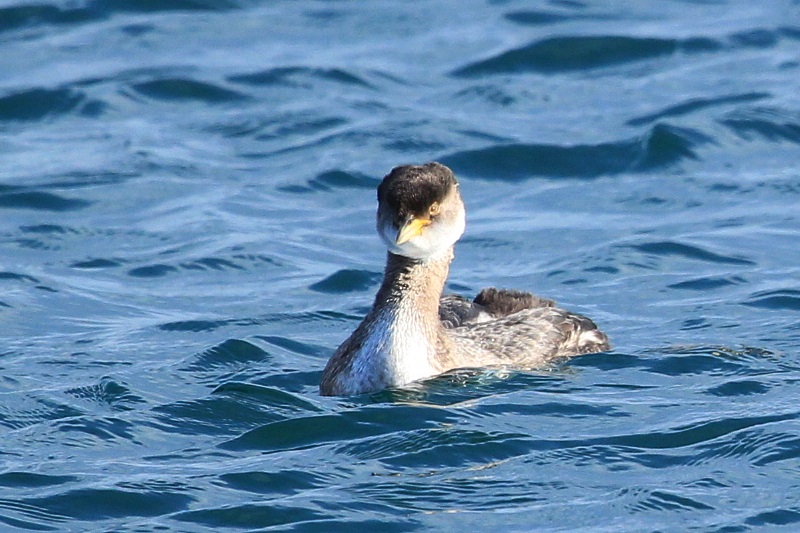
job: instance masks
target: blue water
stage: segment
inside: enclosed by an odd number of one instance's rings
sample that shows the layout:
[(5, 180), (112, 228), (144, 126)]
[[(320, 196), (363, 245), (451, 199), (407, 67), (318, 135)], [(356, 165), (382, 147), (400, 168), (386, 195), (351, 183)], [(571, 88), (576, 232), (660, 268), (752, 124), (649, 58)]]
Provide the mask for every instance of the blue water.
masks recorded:
[[(495, 1), (389, 2), (210, 0), (8, 0), (0, 9), (0, 530), (67, 531), (628, 531), (739, 531), (800, 529), (800, 10), (797, 0)], [(449, 164), (460, 178), (468, 210), (468, 231), (458, 246), (448, 289), (470, 295), (491, 284), (534, 291), (595, 319), (615, 343), (613, 352), (585, 356), (540, 372), (459, 372), (402, 390), (344, 399), (318, 397), (320, 369), (370, 306), (385, 256), (373, 227), (376, 184), (393, 165), (431, 161)]]

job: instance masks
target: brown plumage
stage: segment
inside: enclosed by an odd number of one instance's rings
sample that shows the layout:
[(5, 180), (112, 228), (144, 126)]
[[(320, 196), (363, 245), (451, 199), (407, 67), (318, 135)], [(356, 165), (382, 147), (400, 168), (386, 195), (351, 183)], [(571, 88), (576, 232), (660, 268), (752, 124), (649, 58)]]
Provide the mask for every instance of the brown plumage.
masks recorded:
[(473, 301), (454, 295), (441, 296), (453, 256), (453, 246), (464, 231), (465, 212), (455, 177), (447, 167), (437, 163), (397, 167), (384, 178), (378, 190), (377, 230), (389, 250), (383, 281), (370, 311), (359, 326), (331, 357), (323, 373), (320, 389), (322, 395), (351, 395), (403, 385), (457, 368), (480, 367), (509, 367), (527, 369), (541, 367), (554, 359), (609, 349), (608, 339), (590, 319), (556, 307), (554, 302), (522, 291), (488, 288), (482, 290)]

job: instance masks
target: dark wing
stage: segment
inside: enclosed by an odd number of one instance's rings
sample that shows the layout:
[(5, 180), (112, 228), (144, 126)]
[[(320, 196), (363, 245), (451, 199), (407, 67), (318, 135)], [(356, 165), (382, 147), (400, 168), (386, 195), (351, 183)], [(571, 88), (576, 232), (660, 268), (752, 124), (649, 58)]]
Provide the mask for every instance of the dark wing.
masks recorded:
[(554, 307), (556, 303), (552, 300), (537, 297), (530, 293), (521, 291), (504, 289), (497, 289), (493, 287), (489, 287), (482, 290), (474, 299), (474, 303), (486, 309), (486, 311), (496, 318), (505, 317), (523, 310), (528, 309), (546, 307)]
[(472, 302), (463, 296), (452, 294), (444, 295), (440, 298), (439, 317), (446, 330), (468, 324), (484, 322), (505, 317), (526, 309), (549, 307), (555, 307), (555, 301), (538, 297), (526, 292), (491, 287), (482, 289)]
[(440, 320), (446, 329), (456, 328), (468, 323), (481, 322), (492, 318), (481, 305), (475, 303), (461, 296), (449, 294), (450, 295), (443, 295), (440, 299), (439, 316)]

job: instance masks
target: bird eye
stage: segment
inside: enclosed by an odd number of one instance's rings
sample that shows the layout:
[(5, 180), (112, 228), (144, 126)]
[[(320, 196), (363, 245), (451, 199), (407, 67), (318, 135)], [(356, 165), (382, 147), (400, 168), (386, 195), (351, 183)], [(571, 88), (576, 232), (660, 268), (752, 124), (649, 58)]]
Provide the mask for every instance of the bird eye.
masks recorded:
[(430, 206), (429, 211), (430, 216), (436, 216), (439, 214), (440, 210), (440, 204), (437, 202), (435, 202)]

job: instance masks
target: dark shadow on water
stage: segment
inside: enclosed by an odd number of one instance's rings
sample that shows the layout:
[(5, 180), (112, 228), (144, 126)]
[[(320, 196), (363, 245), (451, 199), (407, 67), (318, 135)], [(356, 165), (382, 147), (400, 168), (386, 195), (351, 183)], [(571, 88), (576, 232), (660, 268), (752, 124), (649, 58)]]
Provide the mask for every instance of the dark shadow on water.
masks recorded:
[(792, 289), (779, 289), (779, 290), (760, 292), (752, 295), (750, 299), (742, 304), (747, 306), (771, 310), (782, 311), (800, 311), (800, 290)]
[(331, 191), (341, 189), (363, 189), (374, 190), (380, 182), (376, 179), (361, 173), (338, 170), (333, 170), (322, 173), (311, 179), (304, 185), (293, 184), (277, 187), (281, 190), (293, 193), (310, 193), (320, 191)]
[(438, 160), (462, 174), (484, 179), (507, 181), (519, 181), (534, 177), (573, 178), (588, 179), (630, 172), (641, 172), (672, 167), (683, 161), (698, 159), (695, 148), (712, 140), (698, 131), (657, 123), (641, 137), (597, 144), (568, 146), (540, 144), (501, 144), (479, 149), (462, 151), (444, 155)]
[(364, 291), (376, 285), (383, 276), (379, 273), (356, 269), (342, 269), (320, 281), (309, 286), (309, 289), (316, 292), (335, 294)]
[(641, 126), (664, 118), (681, 116), (705, 109), (719, 106), (757, 101), (771, 97), (771, 93), (761, 92), (747, 93), (715, 97), (704, 97), (692, 98), (678, 104), (672, 105), (661, 110), (653, 113), (629, 119), (626, 124), (633, 126)]
[(526, 26), (538, 26), (553, 25), (564, 22), (587, 20), (597, 21), (602, 20), (612, 20), (620, 17), (612, 15), (608, 15), (597, 12), (587, 12), (580, 10), (567, 11), (543, 10), (522, 10), (505, 13), (504, 18), (515, 23)]
[(73, 25), (105, 19), (116, 13), (122, 12), (139, 13), (151, 13), (175, 11), (224, 11), (237, 8), (239, 3), (229, 0), (89, 0), (79, 4), (55, 5), (42, 2), (24, 5), (14, 5), (0, 9), (0, 33), (20, 29), (53, 25)]
[(80, 477), (69, 475), (60, 475), (56, 476), (43, 474), (17, 471), (11, 471), (0, 474), (0, 486), (16, 488), (31, 488), (55, 486), (78, 481)]
[(40, 120), (49, 115), (61, 114), (69, 112), (79, 104), (83, 96), (67, 89), (50, 90), (40, 89), (34, 89), (27, 91), (9, 95), (0, 98), (0, 121)]
[(92, 205), (94, 202), (76, 198), (70, 198), (49, 192), (35, 191), (3, 192), (0, 188), (0, 209), (26, 209), (42, 211), (59, 212), (76, 211), (84, 209)]
[(747, 266), (752, 266), (757, 263), (743, 257), (724, 255), (706, 250), (696, 245), (692, 245), (678, 242), (668, 241), (661, 241), (657, 242), (651, 242), (635, 245), (629, 247), (644, 253), (661, 256), (678, 256), (686, 259), (702, 261), (712, 263)]
[(203, 351), (193, 357), (193, 361), (183, 369), (189, 371), (209, 372), (220, 367), (236, 366), (247, 363), (254, 362), (260, 362), (269, 360), (270, 354), (261, 348), (245, 340), (239, 339), (228, 339), (218, 345)]
[(160, 516), (183, 510), (194, 500), (192, 496), (175, 491), (164, 490), (160, 491), (147, 491), (121, 490), (117, 488), (101, 489), (87, 489), (68, 491), (55, 495), (38, 498), (28, 498), (23, 500), (24, 504), (40, 509), (45, 513), (59, 517), (67, 517), (87, 521), (96, 521), (122, 517), (147, 517)]
[(440, 409), (422, 406), (397, 405), (387, 409), (382, 406), (367, 406), (356, 409), (350, 409), (334, 413), (300, 417), (271, 423), (249, 431), (232, 440), (222, 443), (220, 447), (227, 450), (259, 450), (273, 453), (287, 450), (311, 448), (336, 442), (341, 443), (381, 434), (433, 426), (453, 420), (454, 415)]
[(187, 522), (214, 529), (221, 528), (246, 528), (250, 531), (254, 528), (270, 528), (290, 524), (300, 524), (325, 518), (325, 514), (306, 508), (271, 504), (266, 505), (252, 504), (244, 504), (235, 506), (187, 511), (172, 516), (173, 519), (183, 522)]
[(327, 69), (298, 66), (290, 66), (288, 67), (279, 67), (267, 69), (259, 72), (229, 76), (227, 81), (254, 86), (284, 86), (296, 88), (309, 87), (320, 81), (334, 82), (339, 84), (356, 86), (366, 88), (375, 88), (364, 79), (348, 71), (338, 68)]
[(490, 58), (473, 62), (456, 70), (453, 75), (460, 77), (470, 77), (504, 73), (525, 72), (536, 72), (548, 74), (599, 68), (671, 55), (678, 52), (691, 53), (715, 51), (723, 47), (720, 42), (706, 38), (672, 39), (607, 35), (609, 36), (575, 36), (553, 37), (534, 42), (522, 47), (507, 51)]
[(671, 289), (699, 291), (702, 292), (713, 290), (729, 286), (745, 283), (745, 280), (739, 276), (732, 276), (730, 277), (702, 277), (684, 281), (668, 285), (667, 287)]
[(772, 107), (755, 107), (755, 108), (735, 110), (728, 114), (720, 120), (720, 123), (727, 127), (736, 135), (742, 139), (750, 141), (762, 139), (772, 142), (789, 142), (800, 145), (800, 112)]
[(181, 78), (170, 78), (164, 78), (132, 84), (132, 88), (138, 93), (150, 98), (159, 100), (185, 102), (200, 101), (211, 104), (237, 102), (248, 98), (244, 94), (207, 82)]

